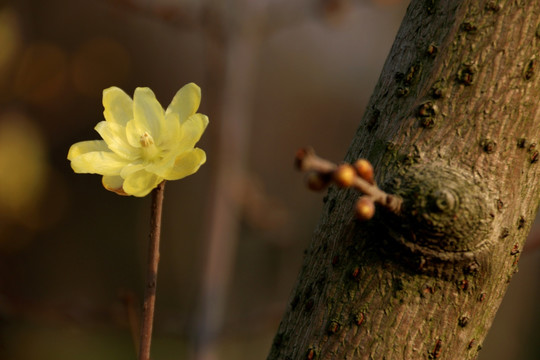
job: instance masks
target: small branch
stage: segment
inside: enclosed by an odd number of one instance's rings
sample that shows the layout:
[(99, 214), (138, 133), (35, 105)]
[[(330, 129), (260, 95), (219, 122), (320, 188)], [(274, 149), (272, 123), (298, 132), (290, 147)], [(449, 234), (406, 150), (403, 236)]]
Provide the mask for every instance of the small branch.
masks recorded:
[(106, 2), (127, 12), (155, 20), (172, 26), (179, 29), (189, 31), (201, 28), (200, 17), (201, 6), (186, 3), (180, 4), (160, 4), (156, 2), (147, 2), (143, 4), (139, 1), (131, 0), (106, 0)]
[(159, 258), (159, 247), (161, 227), (162, 209), (164, 194), (165, 180), (152, 191), (151, 220), (151, 227), (150, 231), (146, 282), (142, 318), (142, 323), (140, 335), (139, 360), (150, 360), (150, 350), (153, 324), (156, 293), (156, 287)]
[(338, 166), (334, 163), (331, 162), (316, 155), (314, 150), (311, 148), (303, 148), (298, 150), (295, 159), (295, 167), (301, 171), (305, 172), (310, 171), (314, 171), (327, 174), (332, 172), (336, 170)]
[(369, 161), (362, 159), (357, 160), (353, 165), (349, 164), (344, 164), (338, 165), (316, 155), (313, 149), (309, 148), (299, 149), (296, 155), (295, 162), (295, 166), (300, 170), (308, 173), (307, 182), (309, 187), (314, 190), (321, 190), (325, 188), (332, 182), (336, 183), (338, 186), (346, 188), (352, 187), (358, 190), (364, 194), (357, 203), (357, 216), (363, 220), (369, 220), (374, 214), (374, 203), (377, 203), (396, 214), (400, 213), (402, 201), (400, 197), (386, 193), (377, 186), (373, 177), (373, 168)]

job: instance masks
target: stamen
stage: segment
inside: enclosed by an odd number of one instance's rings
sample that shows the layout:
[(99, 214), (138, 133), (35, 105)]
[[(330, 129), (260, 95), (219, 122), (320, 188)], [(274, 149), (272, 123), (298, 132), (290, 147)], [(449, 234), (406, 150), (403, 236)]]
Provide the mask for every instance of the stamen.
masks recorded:
[(141, 146), (146, 147), (147, 147), (154, 144), (153, 137), (146, 132), (140, 136), (140, 142)]

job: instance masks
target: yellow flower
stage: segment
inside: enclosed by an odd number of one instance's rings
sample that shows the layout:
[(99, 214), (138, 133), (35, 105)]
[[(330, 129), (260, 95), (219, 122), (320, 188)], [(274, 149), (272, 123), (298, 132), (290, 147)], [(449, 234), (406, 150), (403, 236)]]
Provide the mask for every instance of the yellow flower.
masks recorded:
[(153, 93), (149, 88), (136, 88), (133, 99), (116, 86), (103, 90), (104, 121), (99, 122), (94, 128), (104, 140), (85, 141), (73, 144), (69, 150), (67, 158), (71, 161), (71, 167), (77, 173), (90, 173), (103, 175), (102, 183), (106, 189), (122, 195), (144, 196), (164, 180), (177, 180), (195, 173), (206, 160), (205, 151), (194, 147), (202, 135), (208, 123), (208, 117), (196, 112), (200, 104), (201, 94), (200, 88), (195, 83), (189, 83), (178, 91), (165, 112)]

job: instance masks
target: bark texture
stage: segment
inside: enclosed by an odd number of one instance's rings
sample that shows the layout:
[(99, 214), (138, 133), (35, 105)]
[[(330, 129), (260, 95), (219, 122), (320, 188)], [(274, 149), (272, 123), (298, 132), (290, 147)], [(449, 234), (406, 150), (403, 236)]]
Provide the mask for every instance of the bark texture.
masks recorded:
[(391, 215), (378, 207), (375, 219), (363, 223), (355, 220), (353, 208), (359, 193), (330, 188), (320, 223), (309, 246), (297, 284), (267, 359), (476, 359), (511, 277), (516, 272), (521, 249), (537, 210), (540, 192), (540, 162), (537, 143), (540, 139), (540, 26), (540, 4), (537, 0), (465, 1), (413, 0), (408, 10), (346, 159), (368, 158), (375, 167), (377, 182), (384, 189), (404, 199), (401, 216)]

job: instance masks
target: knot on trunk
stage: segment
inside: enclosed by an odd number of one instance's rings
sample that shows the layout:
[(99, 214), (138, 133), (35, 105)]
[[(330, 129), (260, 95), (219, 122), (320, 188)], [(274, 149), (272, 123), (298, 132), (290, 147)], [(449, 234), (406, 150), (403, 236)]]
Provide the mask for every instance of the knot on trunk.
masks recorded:
[[(456, 263), (462, 262), (471, 263), (490, 243), (489, 232), (493, 217), (493, 211), (487, 190), (470, 175), (462, 170), (438, 164), (413, 166), (385, 186), (385, 190), (398, 196), (403, 199), (400, 215), (396, 217), (390, 214), (383, 221), (391, 242), (398, 246), (398, 253), (406, 249), (415, 267), (424, 270), (433, 270), (437, 273), (444, 272), (446, 267), (453, 269)], [(406, 257), (401, 254), (400, 259)]]

